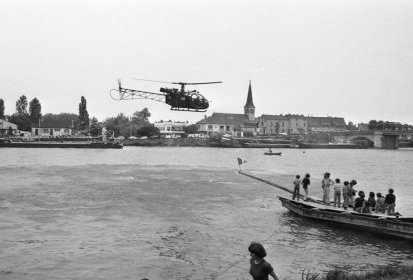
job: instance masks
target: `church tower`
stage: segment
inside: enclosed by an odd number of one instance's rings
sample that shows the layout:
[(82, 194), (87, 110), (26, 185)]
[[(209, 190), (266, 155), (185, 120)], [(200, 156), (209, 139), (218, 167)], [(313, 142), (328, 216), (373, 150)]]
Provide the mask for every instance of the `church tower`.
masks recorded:
[(244, 114), (247, 115), (249, 120), (255, 120), (255, 107), (253, 103), (251, 86), (251, 82), (250, 80), (249, 85), (247, 100), (246, 104), (244, 107)]

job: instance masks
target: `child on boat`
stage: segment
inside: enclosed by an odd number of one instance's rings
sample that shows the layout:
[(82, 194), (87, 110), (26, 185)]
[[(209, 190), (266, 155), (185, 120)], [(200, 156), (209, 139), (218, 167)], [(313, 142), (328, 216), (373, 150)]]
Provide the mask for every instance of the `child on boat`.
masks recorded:
[(369, 206), (370, 207), (369, 212), (370, 213), (374, 210), (376, 205), (375, 194), (374, 192), (370, 192), (369, 194), (369, 198), (368, 198), (367, 202)]
[(358, 196), (359, 194), (359, 197), (355, 199), (354, 208), (354, 210), (360, 213), (364, 212), (365, 204), (366, 203), (364, 197), (365, 199), (365, 195), (363, 191), (359, 191)]
[(349, 200), (352, 191), (351, 190), (349, 186), (349, 182), (348, 181), (344, 181), (344, 186), (342, 190), (343, 198), (343, 208), (346, 209), (348, 208)]
[(323, 202), (328, 205), (330, 204), (330, 186), (334, 184), (334, 181), (330, 179), (330, 173), (326, 172), (324, 175), (324, 177), (321, 182), (323, 191)]
[(305, 176), (305, 177), (302, 181), (303, 188), (305, 193), (304, 196), (304, 201), (306, 201), (308, 197), (308, 187), (310, 184), (310, 174), (307, 173)]
[(394, 215), (395, 213), (395, 204), (396, 198), (394, 194), (393, 195), (394, 191), (393, 189), (389, 189), (388, 193), (385, 198), (385, 203), (387, 210), (387, 215)]
[(300, 179), (300, 175), (296, 175), (296, 178), (293, 183), (294, 185), (293, 198), (292, 196), (293, 201), (296, 197), (298, 202), (299, 200), (300, 193), (299, 193), (301, 181)]
[(385, 199), (382, 195), (381, 193), (377, 193), (377, 197), (376, 201), (375, 210), (376, 213), (385, 213), (386, 206), (385, 205)]
[(340, 208), (341, 202), (342, 185), (340, 183), (340, 179), (338, 178), (335, 179), (334, 190), (334, 207), (336, 207)]

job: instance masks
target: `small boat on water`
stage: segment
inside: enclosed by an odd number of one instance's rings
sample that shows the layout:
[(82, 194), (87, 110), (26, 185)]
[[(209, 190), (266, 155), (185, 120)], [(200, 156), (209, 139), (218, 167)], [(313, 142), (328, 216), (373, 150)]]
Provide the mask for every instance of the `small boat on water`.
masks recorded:
[(281, 156), (282, 152), (265, 152), (264, 155), (276, 155)]
[(283, 206), (292, 212), (300, 216), (326, 222), (334, 223), (336, 224), (361, 230), (366, 230), (380, 234), (404, 238), (413, 241), (413, 217), (389, 216), (382, 214), (367, 214), (355, 212), (352, 210), (346, 210), (325, 205), (312, 200), (311, 202), (307, 201), (297, 201), (283, 197), (278, 196)]

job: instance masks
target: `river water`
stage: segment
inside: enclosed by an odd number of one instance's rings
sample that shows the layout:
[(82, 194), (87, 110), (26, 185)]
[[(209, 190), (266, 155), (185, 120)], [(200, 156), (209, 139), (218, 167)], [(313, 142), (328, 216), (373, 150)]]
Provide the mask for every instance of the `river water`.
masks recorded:
[(280, 149), (282, 156), (264, 156), (262, 149), (236, 149), (181, 147), (126, 147), (122, 150), (64, 149), (25, 149), (1, 148), (0, 154), (0, 279), (143, 279), (250, 279), (248, 245), (253, 241), (262, 242), (268, 251), (267, 259), (273, 266), (280, 279), (301, 279), (302, 272), (320, 273), (335, 268), (362, 270), (382, 265), (411, 264), (413, 260), (413, 243), (311, 221), (296, 216), (282, 207), (276, 195), (286, 195), (281, 190), (238, 174), (237, 156), (246, 161), (241, 167), (244, 171), (291, 188), (295, 174), (311, 173), (310, 194), (321, 197), (320, 179), (326, 170), (335, 178), (345, 180), (356, 179), (359, 183), (356, 189), (386, 193), (389, 187), (395, 188), (396, 210), (406, 216), (413, 216), (413, 187), (412, 182), (413, 150), (318, 150)]

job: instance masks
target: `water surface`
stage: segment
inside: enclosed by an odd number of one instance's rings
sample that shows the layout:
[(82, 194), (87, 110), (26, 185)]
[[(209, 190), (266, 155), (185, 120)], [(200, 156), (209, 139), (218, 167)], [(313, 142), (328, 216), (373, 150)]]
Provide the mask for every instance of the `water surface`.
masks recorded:
[(138, 147), (126, 147), (122, 150), (40, 149), (0, 149), (0, 279), (143, 279), (248, 279), (249, 260), (247, 248), (251, 241), (262, 241), (268, 252), (267, 259), (274, 267), (280, 279), (301, 279), (302, 271), (322, 272), (337, 267), (358, 270), (389, 264), (412, 264), (413, 246), (408, 242), (333, 226), (297, 217), (282, 207), (275, 195), (285, 195), (282, 191), (237, 173), (237, 156), (247, 161), (241, 167), (245, 171), (291, 188), (295, 174), (311, 173), (312, 177), (311, 194), (321, 196), (320, 180), (323, 173), (329, 171), (334, 178), (357, 179), (359, 190), (387, 193), (388, 187), (394, 187), (397, 198), (396, 209), (404, 215), (413, 215), (413, 190), (410, 179), (413, 151), (357, 150), (312, 150), (280, 149), (283, 153), (281, 157), (265, 157), (261, 149), (246, 149)]

